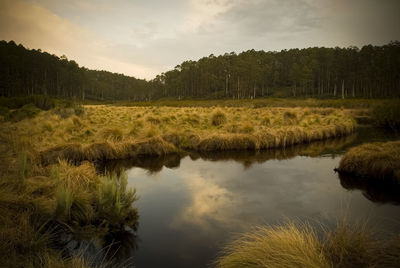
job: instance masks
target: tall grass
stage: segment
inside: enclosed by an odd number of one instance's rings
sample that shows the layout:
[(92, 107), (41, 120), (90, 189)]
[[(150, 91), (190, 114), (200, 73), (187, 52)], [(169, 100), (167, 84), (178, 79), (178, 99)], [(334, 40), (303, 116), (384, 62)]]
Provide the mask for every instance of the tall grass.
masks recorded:
[[(76, 267), (88, 267), (93, 265), (85, 259), (79, 257), (66, 259), (57, 251), (52, 248), (54, 240), (58, 239), (60, 231), (65, 229), (69, 232), (79, 231), (90, 226), (95, 230), (100, 227), (102, 232), (127, 225), (132, 227), (136, 226), (138, 219), (137, 211), (132, 204), (136, 199), (134, 192), (127, 185), (125, 180), (118, 180), (111, 176), (101, 178), (96, 174), (93, 164), (87, 163), (77, 166), (71, 165), (64, 160), (47, 168), (32, 168), (29, 177), (25, 171), (23, 178), (16, 180), (12, 178), (7, 179), (3, 177), (0, 181), (0, 261), (1, 265), (7, 267)], [(116, 191), (104, 191), (110, 187)], [(22, 157), (21, 164), (26, 163)], [(22, 167), (25, 165), (17, 164), (15, 165)], [(17, 172), (15, 176), (19, 176)]]
[(388, 240), (377, 239), (366, 225), (351, 224), (342, 220), (334, 229), (322, 228), (322, 232), (308, 224), (295, 224), (291, 222), (274, 226), (260, 226), (251, 231), (241, 235), (226, 246), (214, 263), (214, 267), (225, 268), (248, 267), (272, 267), (276, 268), (303, 267), (333, 267), (337, 268), (360, 267), (397, 267), (400, 262), (400, 240), (397, 235)]
[[(52, 134), (52, 140), (39, 140), (39, 134), (25, 124), (21, 124), (21, 131), (23, 126), (33, 132), (31, 136), (41, 155), (44, 164), (54, 163), (58, 159), (64, 159), (77, 163), (84, 160), (94, 161), (103, 160), (124, 159), (141, 155), (160, 155), (188, 150), (203, 151), (234, 150), (256, 150), (280, 147), (286, 147), (297, 144), (347, 135), (354, 131), (356, 124), (348, 112), (341, 110), (315, 108), (311, 109), (293, 108), (260, 108), (256, 109), (244, 108), (201, 108), (141, 107), (121, 107), (91, 106), (86, 108), (87, 112), (83, 117), (62, 121), (59, 126), (50, 126), (55, 130)], [(138, 115), (146, 120), (137, 120)]]
[(292, 223), (288, 223), (287, 225), (268, 227), (261, 226), (250, 232), (242, 235), (223, 249), (222, 255), (215, 263), (215, 267), (225, 268), (248, 267), (273, 267), (280, 268), (303, 267), (312, 267), (317, 268), (330, 267), (330, 263), (324, 255), (316, 233), (309, 225), (297, 226)]
[(114, 174), (102, 178), (99, 188), (98, 201), (98, 216), (101, 221), (106, 221), (108, 225), (115, 227), (120, 227), (124, 225), (130, 226), (131, 228), (136, 229), (136, 225), (138, 220), (138, 213), (136, 209), (131, 206), (137, 199), (136, 193), (134, 189), (127, 189), (127, 177), (124, 175), (118, 176)]

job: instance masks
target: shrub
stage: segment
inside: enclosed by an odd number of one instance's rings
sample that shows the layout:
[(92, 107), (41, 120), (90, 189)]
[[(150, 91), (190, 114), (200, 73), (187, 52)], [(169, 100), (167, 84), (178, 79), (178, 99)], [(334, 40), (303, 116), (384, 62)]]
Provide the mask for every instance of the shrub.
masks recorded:
[(54, 100), (47, 96), (43, 95), (35, 95), (37, 96), (33, 96), (32, 99), (35, 106), (42, 110), (49, 110), (55, 107), (55, 103)]
[(10, 109), (18, 109), (26, 105), (31, 104), (35, 105), (38, 108), (42, 110), (49, 110), (55, 107), (55, 103), (54, 100), (47, 96), (43, 95), (36, 95), (32, 96), (21, 97), (7, 98), (1, 98), (0, 101), (0, 106), (8, 107)]
[(390, 102), (376, 106), (373, 110), (373, 117), (376, 125), (394, 130), (400, 130), (400, 101), (392, 101), (394, 102)]
[(80, 116), (82, 116), (83, 115), (85, 111), (84, 106), (77, 102), (73, 100), (68, 100), (63, 102), (62, 102), (54, 109), (54, 113), (59, 115), (62, 118), (67, 118), (73, 115)]
[(7, 117), (10, 112), (8, 108), (3, 106), (0, 106), (0, 116), (2, 116)]
[(7, 115), (6, 120), (17, 122), (28, 118), (32, 118), (36, 116), (40, 111), (34, 104), (26, 104), (28, 105), (24, 105), (23, 107), (12, 112)]
[(211, 119), (212, 125), (217, 126), (221, 125), (222, 124), (226, 123), (227, 119), (225, 113), (224, 114), (221, 110), (217, 109), (218, 110), (215, 110), (213, 114)]

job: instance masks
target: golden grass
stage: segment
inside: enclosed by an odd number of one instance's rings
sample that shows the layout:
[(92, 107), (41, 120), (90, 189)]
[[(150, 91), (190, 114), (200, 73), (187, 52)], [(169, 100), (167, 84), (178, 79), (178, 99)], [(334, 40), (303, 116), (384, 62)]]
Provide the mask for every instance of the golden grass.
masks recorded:
[(392, 141), (394, 142), (376, 143), (370, 143), (355, 147), (349, 150), (341, 159), (338, 170), (339, 172), (353, 175), (363, 177), (382, 179), (393, 179), (400, 182), (400, 141)]
[(261, 268), (318, 267), (346, 268), (351, 267), (397, 267), (400, 262), (400, 236), (395, 236), (389, 239), (378, 239), (365, 225), (351, 224), (343, 219), (334, 229), (323, 228), (317, 233), (317, 229), (308, 224), (295, 224), (291, 222), (274, 226), (260, 226), (249, 232), (242, 234), (226, 246), (215, 261), (213, 266), (221, 268), (257, 267)]
[(283, 147), (346, 135), (353, 132), (356, 124), (347, 110), (328, 108), (260, 108), (228, 107), (213, 108), (193, 107), (178, 108), (174, 107), (128, 107), (99, 105), (97, 106), (85, 106), (85, 114), (80, 117), (74, 116), (66, 119), (62, 119), (51, 111), (41, 113), (36, 118), (15, 123), (7, 122), (1, 125), (3, 132), (13, 132), (15, 137), (20, 140), (27, 139), (35, 151), (39, 151), (44, 164), (55, 163), (58, 158), (77, 162), (84, 160), (106, 160), (127, 158), (140, 154), (146, 154), (157, 155), (185, 150), (204, 151), (235, 150), (247, 149), (254, 150)]
[[(96, 173), (93, 165), (84, 161), (92, 161), (133, 158), (137, 159), (141, 156), (163, 156), (173, 153), (181, 153), (185, 150), (197, 152), (206, 152), (245, 149), (255, 151), (266, 148), (281, 147), (350, 134), (354, 129), (355, 122), (347, 112), (339, 109), (269, 108), (217, 108), (187, 107), (183, 108), (165, 107), (123, 107), (99, 105), (85, 107), (85, 113), (78, 116), (61, 117), (57, 111), (42, 111), (34, 118), (13, 122), (0, 122), (0, 258), (7, 259), (6, 264), (16, 263), (22, 267), (64, 267), (72, 264), (83, 268), (86, 264), (81, 259), (65, 260), (48, 248), (53, 235), (42, 232), (49, 220), (68, 226), (73, 229), (92, 225), (113, 228), (128, 224), (134, 228), (138, 218), (137, 210), (130, 205), (136, 198), (134, 191), (129, 191), (123, 178), (100, 178)], [(218, 117), (217, 124), (214, 115)]]
[(292, 223), (280, 226), (264, 227), (262, 226), (258, 227), (253, 231), (242, 235), (227, 246), (224, 250), (221, 257), (217, 259), (215, 266), (222, 268), (251, 267), (280, 268), (305, 267), (316, 268), (330, 267), (329, 261), (323, 254), (321, 246), (315, 231), (308, 225), (298, 226)]

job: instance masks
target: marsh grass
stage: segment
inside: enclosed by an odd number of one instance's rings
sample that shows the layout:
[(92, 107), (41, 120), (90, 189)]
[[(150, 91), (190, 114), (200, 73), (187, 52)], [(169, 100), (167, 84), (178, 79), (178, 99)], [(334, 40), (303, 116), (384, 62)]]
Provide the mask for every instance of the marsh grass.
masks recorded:
[(355, 175), (355, 176), (381, 180), (386, 179), (392, 179), (400, 183), (400, 141), (392, 141), (394, 142), (378, 143), (370, 143), (351, 148), (341, 159), (338, 169), (339, 172), (347, 174)]
[(225, 123), (227, 121), (225, 113), (221, 110), (219, 109), (217, 109), (213, 112), (211, 120), (213, 126), (218, 126)]
[(231, 242), (220, 252), (220, 256), (213, 263), (215, 267), (224, 268), (249, 267), (275, 267), (279, 268), (300, 267), (333, 267), (337, 268), (358, 267), (397, 267), (400, 260), (400, 240), (398, 236), (383, 240), (377, 238), (366, 225), (352, 224), (343, 219), (332, 229), (324, 227), (320, 228), (314, 227), (307, 223), (302, 224), (290, 222), (273, 226), (259, 226), (250, 231), (239, 236)]
[(127, 179), (126, 175), (117, 176), (113, 174), (101, 178), (98, 197), (98, 209), (99, 219), (107, 222), (108, 225), (115, 227), (119, 227), (126, 225), (136, 230), (136, 226), (138, 219), (138, 215), (137, 210), (132, 207), (132, 205), (137, 199), (136, 193), (134, 189), (127, 189)]
[(312, 267), (317, 268), (326, 267), (330, 267), (329, 261), (323, 254), (316, 232), (308, 225), (299, 226), (292, 223), (268, 227), (261, 226), (257, 227), (251, 232), (243, 234), (224, 248), (222, 252), (222, 256), (217, 259), (215, 263), (215, 267), (225, 268), (248, 267), (273, 267), (280, 268), (303, 267)]
[[(82, 257), (67, 258), (63, 257), (58, 250), (52, 248), (53, 241), (59, 236), (57, 229), (68, 227), (69, 232), (76, 232), (91, 225), (95, 231), (99, 227), (102, 231), (114, 228), (120, 228), (126, 224), (132, 227), (136, 226), (138, 218), (137, 209), (133, 207), (131, 202), (136, 201), (136, 196), (123, 180), (116, 179), (112, 176), (100, 177), (96, 173), (93, 164), (85, 162), (77, 166), (72, 165), (65, 161), (61, 161), (45, 168), (38, 165), (37, 161), (32, 161), (29, 168), (30, 172), (22, 172), (10, 173), (0, 181), (0, 256), (2, 266), (9, 267), (95, 267), (96, 265)], [(16, 167), (26, 170), (27, 162), (23, 153), (19, 161), (14, 162)], [(107, 188), (115, 184), (116, 191), (108, 193), (102, 190)], [(107, 184), (111, 180), (113, 184)]]
[[(29, 138), (35, 150), (39, 151), (44, 164), (54, 163), (59, 159), (65, 159), (77, 163), (84, 160), (108, 160), (129, 158), (138, 154), (161, 154), (188, 150), (205, 151), (220, 150), (255, 150), (290, 146), (295, 144), (327, 139), (347, 135), (353, 132), (356, 124), (347, 111), (329, 108), (314, 108), (310, 109), (298, 108), (235, 108), (231, 107), (221, 108), (187, 107), (183, 108), (165, 107), (133, 107), (103, 106), (86, 106), (84, 116), (72, 116), (64, 120), (49, 112), (43, 112), (30, 123), (23, 121), (4, 126), (13, 129), (19, 139)], [(52, 129), (50, 138), (43, 139), (42, 132), (35, 128), (35, 124), (46, 125), (46, 129)]]
[[(55, 225), (68, 226), (68, 230), (78, 230), (88, 227), (112, 229), (127, 225), (135, 228), (138, 218), (138, 212), (131, 204), (136, 200), (136, 194), (128, 188), (125, 178), (114, 175), (99, 177), (91, 163), (85, 162), (87, 160), (92, 162), (116, 159), (140, 158), (149, 155), (160, 157), (173, 153), (181, 155), (186, 150), (193, 152), (206, 152), (244, 149), (254, 151), (261, 149), (282, 147), (318, 140), (347, 135), (354, 130), (355, 122), (345, 110), (335, 110), (328, 112), (321, 108), (305, 110), (301, 108), (259, 108), (231, 107), (221, 108), (187, 107), (183, 108), (165, 107), (124, 107), (99, 105), (82, 107), (70, 105), (64, 107), (38, 112), (34, 117), (1, 122), (0, 127), (1, 174), (0, 189), (0, 258), (6, 259), (9, 266), (14, 262), (20, 267), (38, 267), (42, 266), (67, 267), (73, 263), (77, 265), (87, 265), (79, 259), (71, 260), (64, 259), (49, 247), (55, 235), (46, 233), (43, 228), (50, 221)], [(167, 165), (176, 166), (176, 158)], [(262, 123), (267, 117), (269, 123)]]

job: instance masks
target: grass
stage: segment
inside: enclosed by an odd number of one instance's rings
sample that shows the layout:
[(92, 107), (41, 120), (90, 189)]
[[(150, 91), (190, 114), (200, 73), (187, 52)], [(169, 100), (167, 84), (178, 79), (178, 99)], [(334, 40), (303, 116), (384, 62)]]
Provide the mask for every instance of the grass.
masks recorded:
[(234, 100), (230, 99), (206, 100), (193, 100), (189, 99), (179, 100), (167, 100), (169, 99), (147, 102), (115, 102), (114, 105), (131, 106), (158, 106), (181, 107), (213, 107), (217, 106), (222, 107), (245, 107), (249, 108), (272, 107), (311, 107), (354, 108), (358, 109), (363, 108), (372, 108), (377, 105), (392, 100), (380, 99), (356, 99), (352, 98), (346, 99), (326, 99), (306, 98), (302, 99), (296, 98), (259, 98), (257, 99), (248, 99)]
[(284, 268), (297, 267), (312, 267), (317, 268), (330, 267), (327, 259), (323, 254), (322, 249), (315, 232), (309, 225), (297, 226), (292, 223), (285, 224), (287, 225), (267, 227), (261, 226), (250, 232), (242, 235), (231, 243), (224, 249), (223, 254), (216, 262), (216, 267), (226, 268), (243, 267), (280, 267)]
[(350, 174), (355, 176), (382, 180), (386, 179), (400, 182), (400, 141), (394, 141), (392, 142), (363, 144), (363, 145), (352, 148), (341, 158), (338, 169), (339, 173)]
[(396, 236), (390, 239), (380, 240), (376, 238), (366, 226), (353, 225), (343, 220), (333, 229), (324, 228), (320, 231), (309, 224), (296, 224), (292, 222), (274, 226), (260, 226), (247, 233), (242, 234), (226, 246), (214, 263), (215, 267), (224, 268), (247, 267), (283, 268), (296, 267), (333, 267), (337, 268), (358, 267), (397, 267), (400, 260), (400, 239)]
[[(349, 110), (328, 108), (310, 108), (198, 107), (170, 107), (162, 106), (130, 107), (99, 105), (82, 106), (68, 102), (47, 111), (53, 104), (39, 98), (37, 102), (41, 109), (21, 101), (21, 106), (3, 109), (0, 121), (0, 257), (5, 266), (34, 267), (67, 267), (71, 266), (84, 267), (90, 265), (82, 258), (67, 259), (51, 246), (58, 236), (53, 230), (73, 232), (79, 232), (88, 227), (101, 230), (119, 229), (127, 225), (135, 229), (138, 219), (138, 211), (131, 205), (136, 199), (136, 193), (127, 187), (126, 178), (110, 174), (102, 176), (96, 173), (93, 162), (117, 159), (141, 159), (145, 156), (164, 157), (171, 154), (200, 153), (245, 149), (254, 152), (269, 148), (278, 148), (346, 135), (354, 131), (355, 123)], [(179, 165), (179, 158), (173, 157), (165, 165), (174, 166)]]
[[(119, 228), (127, 224), (134, 229), (138, 221), (138, 212), (132, 205), (136, 198), (135, 192), (127, 187), (126, 178), (109, 175), (101, 178), (96, 172), (93, 164), (86, 162), (78, 166), (72, 165), (64, 161), (45, 167), (41, 166), (38, 159), (26, 153), (19, 153), (16, 160), (2, 155), (2, 161), (7, 161), (9, 169), (1, 169), (0, 192), (0, 255), (2, 267), (94, 267), (88, 260), (80, 257), (65, 258), (59, 250), (53, 249), (53, 243), (58, 240), (60, 232), (77, 232), (90, 226), (96, 231), (104, 231)], [(117, 185), (116, 193), (102, 190), (107, 189), (112, 185)], [(108, 202), (108, 200), (119, 200), (114, 202)], [(12, 155), (16, 152), (8, 152)]]
[[(16, 138), (20, 140), (29, 140), (33, 150), (39, 154), (44, 164), (56, 163), (59, 158), (77, 163), (84, 160), (94, 161), (99, 160), (125, 159), (139, 155), (159, 155), (190, 150), (194, 151), (247, 150), (255, 150), (286, 147), (297, 144), (347, 135), (354, 131), (356, 124), (348, 110), (328, 108), (262, 108), (222, 107), (218, 108), (190, 107), (179, 108), (173, 107), (127, 107), (99, 105), (95, 106), (85, 106), (85, 113), (80, 116), (73, 115), (65, 119), (54, 111), (43, 111), (33, 119), (16, 122), (4, 122), (1, 126), (2, 133), (14, 133), (13, 138), (4, 135), (4, 139)], [(45, 139), (43, 131), (47, 133)]]

